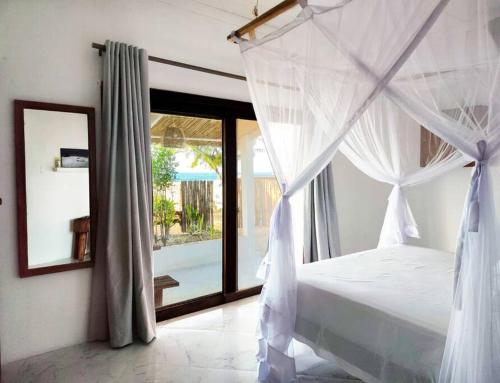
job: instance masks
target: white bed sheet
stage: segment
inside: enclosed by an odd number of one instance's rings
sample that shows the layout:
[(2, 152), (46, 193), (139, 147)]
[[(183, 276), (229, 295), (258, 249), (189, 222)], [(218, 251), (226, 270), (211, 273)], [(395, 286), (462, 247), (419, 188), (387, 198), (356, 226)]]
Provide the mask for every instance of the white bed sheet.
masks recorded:
[(453, 255), (442, 251), (412, 246), (396, 246), (388, 248), (371, 250), (301, 266), (298, 270), (298, 304), (295, 334), (297, 339), (309, 345), (323, 358), (335, 360), (349, 372), (369, 383), (374, 382), (437, 382), (446, 337), (451, 305), (453, 269)]

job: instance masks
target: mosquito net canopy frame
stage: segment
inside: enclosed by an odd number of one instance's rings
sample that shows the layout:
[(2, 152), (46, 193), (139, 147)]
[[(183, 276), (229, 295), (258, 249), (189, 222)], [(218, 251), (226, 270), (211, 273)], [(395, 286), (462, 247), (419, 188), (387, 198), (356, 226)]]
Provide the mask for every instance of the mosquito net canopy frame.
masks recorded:
[[(296, 379), (292, 343), (296, 310), (296, 281), (292, 223), (289, 197), (309, 183), (329, 162), (339, 147), (361, 169), (374, 178), (394, 185), (384, 226), (389, 235), (382, 233), (380, 245), (405, 242), (405, 237), (419, 235), (400, 187), (417, 183), (472, 159), (476, 162), (464, 211), (457, 249), (454, 302), (439, 382), (492, 382), (499, 375), (500, 335), (499, 253), (489, 164), (498, 153), (500, 145), (500, 92), (499, 67), (500, 11), (498, 3), (492, 0), (417, 0), (410, 2), (395, 0), (361, 1), (309, 1), (293, 22), (260, 40), (239, 41), (251, 96), (270, 158), (283, 194), (272, 215), (268, 253), (261, 267), (265, 282), (261, 297), (259, 329), (259, 380), (264, 381), (289, 382)], [(426, 169), (402, 172), (403, 149), (408, 147), (407, 137), (396, 129), (402, 126), (401, 111), (454, 147), (456, 151), (443, 150), (439, 158)]]
[[(418, 231), (401, 188), (425, 180), (470, 160), (476, 160), (459, 235), (456, 259), (454, 303), (439, 382), (493, 382), (500, 373), (500, 287), (499, 283), (500, 255), (497, 239), (490, 166), (500, 149), (500, 82), (499, 69), (500, 7), (496, 0), (340, 0), (336, 1), (309, 1), (294, 21), (262, 39), (239, 42), (251, 97), (271, 162), (283, 194), (272, 215), (268, 250), (260, 271), (265, 280), (260, 300), (259, 339), (259, 380), (273, 382), (288, 382), (296, 380), (292, 343), (296, 311), (296, 278), (292, 215), (289, 198), (306, 185), (329, 163), (339, 147), (363, 171), (374, 178), (395, 185), (391, 195), (379, 246), (405, 242), (408, 236), (418, 236)], [(403, 128), (415, 120), (454, 149), (443, 146), (425, 169), (405, 165), (408, 137)]]

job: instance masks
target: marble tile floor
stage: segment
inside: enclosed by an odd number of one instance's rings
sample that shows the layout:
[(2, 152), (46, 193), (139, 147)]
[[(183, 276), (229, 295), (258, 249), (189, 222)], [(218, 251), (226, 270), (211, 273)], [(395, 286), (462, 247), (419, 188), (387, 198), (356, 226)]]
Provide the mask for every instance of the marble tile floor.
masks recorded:
[[(257, 312), (257, 297), (253, 297), (208, 310), (163, 322), (158, 323), (157, 338), (150, 345), (134, 344), (118, 350), (110, 349), (106, 343), (97, 342), (81, 344), (32, 357), (2, 366), (2, 383), (151, 383), (155, 382), (162, 383), (238, 383), (257, 382), (255, 354), (256, 350), (255, 331)], [(311, 350), (297, 342), (295, 349), (298, 373), (301, 377), (300, 381), (309, 382), (352, 383), (360, 381), (350, 376), (330, 363), (317, 358)]]

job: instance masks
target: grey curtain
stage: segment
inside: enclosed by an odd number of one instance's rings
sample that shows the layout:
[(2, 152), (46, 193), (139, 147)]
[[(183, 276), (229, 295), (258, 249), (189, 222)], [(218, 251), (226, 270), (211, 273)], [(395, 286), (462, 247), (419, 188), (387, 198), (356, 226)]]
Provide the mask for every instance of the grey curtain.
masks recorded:
[(97, 225), (95, 264), (93, 275), (90, 320), (90, 338), (94, 340), (109, 340), (112, 347), (122, 347), (138, 339), (149, 343), (155, 336), (155, 316), (153, 292), (152, 255), (152, 191), (149, 124), (150, 114), (147, 53), (143, 50), (121, 43), (106, 41), (103, 77), (102, 123), (98, 138), (99, 157), (98, 186), (98, 206)]
[(335, 202), (333, 171), (332, 163), (329, 163), (323, 170), (309, 185), (306, 189), (305, 196), (305, 204), (304, 225), (305, 229), (304, 238), (304, 264), (335, 257), (341, 255), (340, 248), (337, 212)]

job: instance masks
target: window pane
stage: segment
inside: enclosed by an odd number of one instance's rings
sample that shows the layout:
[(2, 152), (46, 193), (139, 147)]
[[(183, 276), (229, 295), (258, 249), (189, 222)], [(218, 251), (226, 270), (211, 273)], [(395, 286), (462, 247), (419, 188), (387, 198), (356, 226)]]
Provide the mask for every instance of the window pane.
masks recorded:
[(151, 113), (153, 193), (154, 249), (155, 302), (156, 307), (175, 303), (222, 291), (222, 190), (222, 125), (220, 120)]
[(256, 121), (242, 120), (237, 120), (238, 175), (238, 286), (240, 290), (251, 287), (261, 285), (262, 281), (255, 277), (259, 265), (267, 251), (269, 224), (273, 209), (281, 194), (273, 173), (271, 165)]

